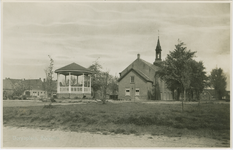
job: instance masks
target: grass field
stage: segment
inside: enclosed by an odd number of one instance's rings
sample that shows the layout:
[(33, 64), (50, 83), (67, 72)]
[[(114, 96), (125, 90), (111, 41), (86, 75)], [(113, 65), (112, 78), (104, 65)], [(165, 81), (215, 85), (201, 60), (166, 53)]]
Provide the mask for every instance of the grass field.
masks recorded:
[(135, 135), (144, 134), (158, 135), (175, 136), (191, 136), (208, 137), (221, 140), (230, 140), (230, 104), (202, 104), (200, 108), (196, 105), (185, 105), (185, 110), (182, 114), (180, 104), (154, 104), (154, 105), (142, 103), (108, 103), (104, 105), (100, 103), (91, 103), (83, 105), (55, 105), (20, 107), (3, 107), (3, 117), (4, 125), (6, 126), (29, 127), (34, 128), (59, 129), (73, 131), (77, 131), (100, 132), (104, 134), (108, 134), (112, 133), (119, 134), (137, 134)]

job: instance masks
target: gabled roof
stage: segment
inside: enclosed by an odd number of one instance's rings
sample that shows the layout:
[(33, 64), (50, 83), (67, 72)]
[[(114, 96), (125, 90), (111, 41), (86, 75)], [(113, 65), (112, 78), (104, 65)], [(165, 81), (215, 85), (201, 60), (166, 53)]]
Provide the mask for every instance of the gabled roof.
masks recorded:
[(12, 90), (13, 89), (13, 85), (11, 81), (12, 80), (7, 79), (3, 79), (3, 90)]
[(15, 79), (5, 78), (7, 79), (3, 79), (3, 89), (6, 90), (13, 90), (14, 87), (13, 86), (14, 84), (19, 82), (23, 80), (19, 79)]
[(208, 92), (211, 96), (215, 96), (215, 92), (214, 89), (204, 89), (203, 92)]
[[(53, 92), (57, 92), (57, 80), (52, 80), (52, 84), (51, 87), (52, 85), (52, 90)], [(46, 81), (44, 82), (42, 82), (42, 85), (44, 91), (46, 86)]]
[[(21, 83), (23, 87), (24, 88), (26, 89), (24, 90), (45, 90), (43, 85), (44, 83), (40, 80), (42, 79), (28, 79), (24, 80), (20, 79), (15, 79), (5, 78), (7, 79), (3, 79), (3, 90), (12, 90), (14, 89), (14, 85), (17, 83)], [(57, 81), (53, 80), (52, 85), (53, 83), (53, 91), (57, 91), (56, 90)]]
[(64, 75), (68, 75), (70, 71), (72, 75), (82, 75), (83, 73), (86, 74), (90, 74), (94, 73), (90, 70), (75, 63), (72, 63), (68, 65), (63, 67), (56, 70), (55, 69), (55, 73), (59, 73)]
[(123, 75), (118, 79), (118, 82), (122, 80), (128, 73), (132, 71), (136, 73), (138, 75), (144, 80), (148, 82), (152, 82), (153, 84), (153, 82), (147, 75), (140, 71), (134, 68), (132, 68), (129, 70)]
[(157, 70), (156, 66), (142, 59), (138, 59), (141, 61), (151, 68), (152, 69), (156, 71), (157, 71)]
[(44, 90), (43, 87), (43, 85), (41, 79), (26, 79), (28, 80), (23, 80), (23, 85), (24, 85), (26, 90)]
[[(154, 65), (142, 59), (138, 58), (128, 66), (121, 72), (120, 71), (121, 76), (125, 76), (123, 75), (126, 74), (128, 71), (129, 70), (132, 68), (136, 69), (134, 68), (136, 67), (132, 67), (135, 65), (133, 65), (136, 61), (140, 61), (138, 62), (144, 64), (153, 70), (156, 71), (159, 69)], [(124, 74), (121, 73), (126, 72)], [(149, 79), (152, 80), (154, 79)]]

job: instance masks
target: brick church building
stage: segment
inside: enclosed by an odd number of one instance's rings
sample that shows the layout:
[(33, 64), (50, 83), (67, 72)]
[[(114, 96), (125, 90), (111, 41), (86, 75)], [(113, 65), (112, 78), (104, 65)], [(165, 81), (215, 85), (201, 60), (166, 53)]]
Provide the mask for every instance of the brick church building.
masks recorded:
[(161, 52), (162, 50), (160, 44), (159, 38), (158, 37), (157, 45), (155, 51), (155, 60), (153, 64), (150, 63), (140, 58), (140, 54), (137, 54), (137, 59), (134, 61), (120, 73), (120, 77), (118, 81), (118, 85), (119, 89), (118, 97), (119, 99), (138, 100), (171, 100), (173, 99), (172, 92), (166, 88), (166, 86), (164, 82), (155, 76), (156, 70), (157, 72), (159, 68), (154, 64), (159, 63), (162, 61), (161, 56)]

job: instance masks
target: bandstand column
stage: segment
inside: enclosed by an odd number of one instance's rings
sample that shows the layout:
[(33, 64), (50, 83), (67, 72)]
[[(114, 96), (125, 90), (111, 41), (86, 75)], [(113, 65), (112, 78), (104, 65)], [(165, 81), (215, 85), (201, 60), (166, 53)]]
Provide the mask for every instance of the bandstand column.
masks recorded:
[(65, 87), (66, 85), (66, 74), (65, 76)]
[(71, 93), (71, 73), (69, 71), (69, 93)]
[(60, 89), (59, 78), (59, 73), (57, 73), (57, 93), (60, 93)]
[(91, 92), (91, 74), (90, 76), (90, 94)]

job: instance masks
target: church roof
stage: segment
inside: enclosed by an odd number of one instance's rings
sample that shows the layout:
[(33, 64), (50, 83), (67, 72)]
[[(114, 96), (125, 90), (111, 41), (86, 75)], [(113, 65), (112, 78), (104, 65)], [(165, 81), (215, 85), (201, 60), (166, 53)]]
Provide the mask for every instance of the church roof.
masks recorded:
[(156, 66), (142, 59), (139, 60), (141, 61), (147, 65), (148, 66), (155, 71), (157, 71), (157, 70)]
[(128, 73), (132, 71), (139, 75), (141, 78), (148, 82), (153, 82), (148, 76), (139, 70), (134, 68), (132, 68), (129, 70), (122, 76), (118, 79), (118, 82), (124, 78)]
[[(140, 55), (138, 55), (138, 58), (127, 67), (120, 73), (120, 77), (118, 81), (119, 81), (127, 75), (130, 71), (134, 71), (135, 72), (146, 81), (151, 82), (153, 82), (154, 79), (153, 78), (154, 76), (149, 75), (148, 71), (147, 71), (142, 68), (150, 68), (150, 69), (155, 72), (159, 69), (156, 66), (140, 58)], [(139, 66), (138, 68), (138, 64), (140, 66), (148, 66), (146, 67), (140, 68)]]
[(55, 69), (55, 73), (59, 73), (64, 75), (68, 75), (69, 73), (70, 71), (72, 75), (80, 75), (84, 73), (85, 74), (91, 74), (94, 72), (90, 70), (75, 63), (72, 63), (70, 64), (56, 70)]

